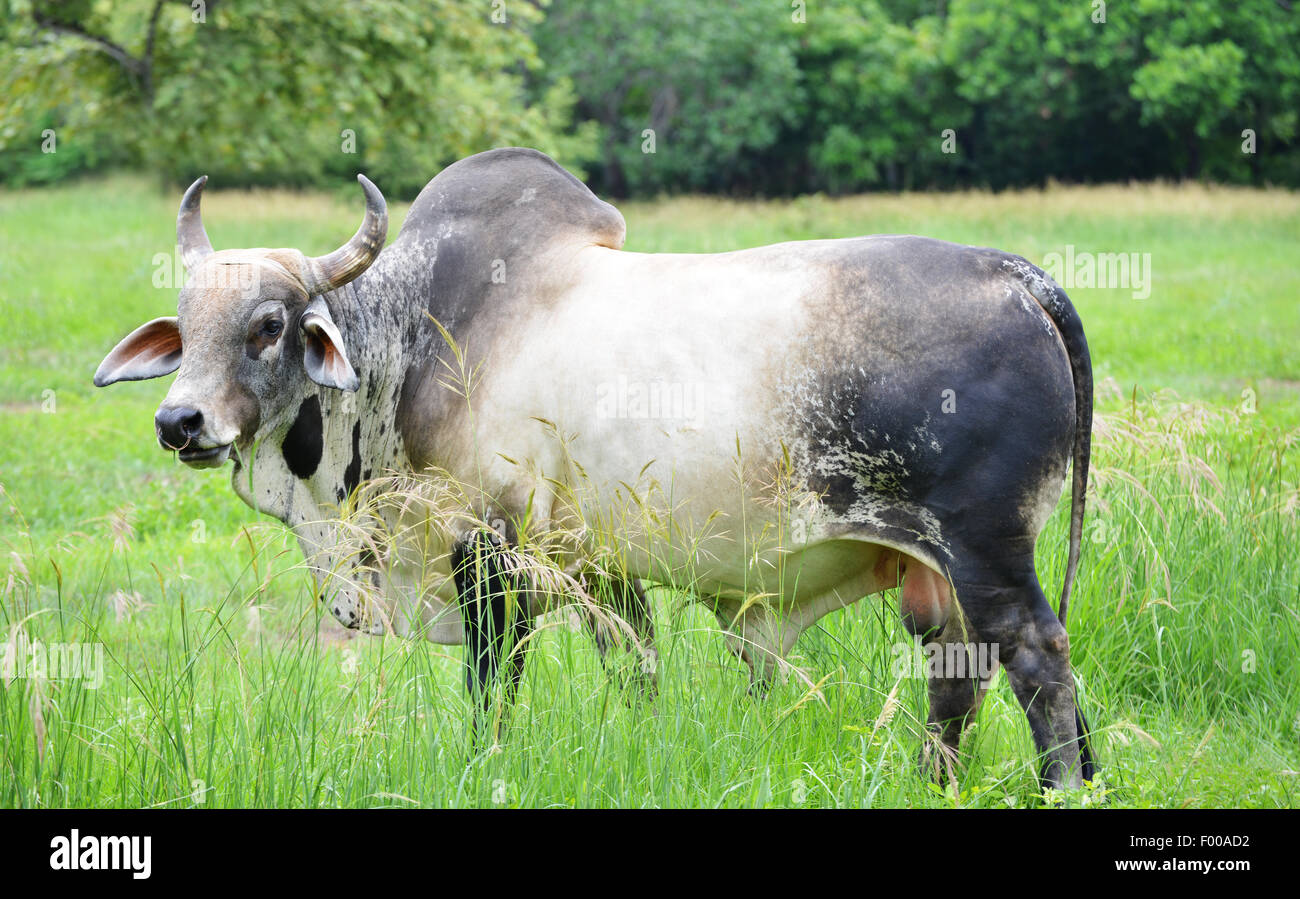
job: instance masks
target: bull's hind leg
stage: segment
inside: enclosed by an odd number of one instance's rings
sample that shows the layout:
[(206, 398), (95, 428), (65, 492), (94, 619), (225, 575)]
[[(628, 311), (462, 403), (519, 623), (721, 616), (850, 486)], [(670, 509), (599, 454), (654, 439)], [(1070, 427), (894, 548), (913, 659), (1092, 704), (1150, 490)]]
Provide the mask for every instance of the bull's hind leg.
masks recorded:
[(928, 665), (927, 676), (929, 707), (927, 726), (930, 736), (923, 744), (920, 753), (920, 766), (922, 774), (944, 783), (954, 771), (962, 737), (967, 726), (975, 719), (997, 666), (996, 659), (990, 657), (985, 644), (978, 640), (973, 630), (957, 613), (923, 646)]
[(1026, 713), (1036, 747), (1042, 762), (1039, 779), (1044, 787), (1077, 787), (1095, 774), (1078, 713), (1069, 657), (1069, 638), (1049, 604), (1030, 565), (1029, 569), (1006, 577), (996, 584), (957, 581), (957, 594), (976, 633), (995, 648), (1015, 694)]
[[(476, 742), (484, 736), (498, 738), (522, 676), (531, 623), (522, 576), (512, 570), (507, 548), (496, 533), (488, 530), (477, 530), (468, 534), (454, 546), (451, 560), (465, 628), (466, 682), (474, 706), (473, 735)], [(502, 689), (500, 717), (492, 715), (494, 687), (499, 681)]]
[(919, 762), (922, 774), (943, 783), (955, 772), (961, 738), (967, 725), (975, 718), (996, 665), (978, 641), (971, 626), (955, 604), (951, 585), (944, 577), (918, 560), (891, 548), (882, 552), (875, 566), (876, 578), (882, 586), (901, 586), (899, 597), (900, 615), (904, 626), (922, 645), (925, 658), (929, 701), (927, 728), (930, 737), (922, 745)]

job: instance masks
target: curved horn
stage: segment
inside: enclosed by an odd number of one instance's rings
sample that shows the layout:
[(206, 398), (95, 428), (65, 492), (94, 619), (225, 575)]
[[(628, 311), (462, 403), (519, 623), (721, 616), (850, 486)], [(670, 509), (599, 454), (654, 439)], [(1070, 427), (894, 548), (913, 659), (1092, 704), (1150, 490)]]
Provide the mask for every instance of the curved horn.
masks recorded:
[(197, 179), (188, 189), (183, 197), (177, 219), (177, 240), (182, 256), (183, 263), (187, 271), (191, 270), (204, 258), (213, 252), (213, 248), (202, 224), (200, 205), (202, 190), (208, 177), (204, 175)]
[(386, 203), (379, 189), (364, 175), (358, 174), (357, 179), (365, 191), (367, 207), (363, 223), (349, 242), (337, 250), (327, 255), (310, 259), (306, 278), (308, 294), (313, 296), (339, 288), (356, 278), (370, 266), (381, 250), (386, 239), (388, 222)]

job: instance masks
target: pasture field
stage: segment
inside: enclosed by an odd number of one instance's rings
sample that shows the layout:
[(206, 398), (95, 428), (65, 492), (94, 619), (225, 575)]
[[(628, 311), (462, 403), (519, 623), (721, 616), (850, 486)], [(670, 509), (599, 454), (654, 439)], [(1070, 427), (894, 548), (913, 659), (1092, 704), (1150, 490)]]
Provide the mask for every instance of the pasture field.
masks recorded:
[[(760, 700), (748, 696), (748, 671), (728, 653), (711, 613), (655, 589), (661, 693), (655, 703), (626, 703), (586, 638), (557, 617), (538, 638), (504, 748), (468, 760), (460, 649), (354, 636), (321, 616), (294, 540), (233, 496), (228, 472), (192, 472), (158, 450), (150, 422), (165, 381), (92, 388), (90, 375), (113, 343), (141, 321), (175, 312), (176, 290), (153, 256), (172, 251), (178, 193), (139, 178), (117, 177), (39, 191), (0, 191), (0, 643), (83, 644), (102, 655), (102, 678), (62, 678), (20, 665), (0, 682), (0, 807), (535, 806), (816, 806), (1021, 807), (1042, 804), (1026, 720), (1001, 674), (967, 738), (958, 782), (945, 791), (919, 778), (914, 768), (925, 704), (924, 680), (898, 668), (896, 646), (908, 643), (892, 592), (831, 615), (803, 636), (792, 657), (817, 687), (791, 679)], [(1037, 191), (738, 202), (686, 198), (624, 205), (631, 250), (713, 252), (787, 240), (902, 231), (1010, 250), (1042, 265), (1049, 253), (1150, 253), (1150, 290), (1066, 286), (1085, 323), (1099, 388), (1088, 528), (1069, 620), (1075, 672), (1102, 769), (1100, 783), (1063, 799), (1074, 806), (1300, 806), (1300, 266), (1300, 194), (1190, 186), (1118, 186)], [(321, 254), (352, 233), (361, 212), (360, 194), (209, 193), (203, 215), (216, 247), (290, 245)], [(1066, 552), (1067, 495), (1040, 540), (1038, 568), (1048, 596), (1058, 596)], [(406, 211), (394, 205), (390, 236)]]

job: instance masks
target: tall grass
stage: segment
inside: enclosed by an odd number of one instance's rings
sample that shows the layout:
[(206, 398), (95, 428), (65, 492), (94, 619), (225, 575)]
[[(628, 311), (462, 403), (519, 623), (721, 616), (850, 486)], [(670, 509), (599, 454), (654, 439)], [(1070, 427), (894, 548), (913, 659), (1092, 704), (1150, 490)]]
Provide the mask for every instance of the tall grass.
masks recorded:
[[(161, 385), (127, 385), (97, 394), (87, 384), (98, 358), (131, 326), (174, 309), (175, 290), (149, 288), (152, 254), (171, 248), (176, 199), (113, 180), (39, 192), (0, 192), (0, 486), (0, 642), (102, 646), (103, 683), (24, 668), (0, 680), (0, 806), (1021, 806), (1039, 803), (1029, 728), (1001, 676), (967, 737), (956, 785), (941, 791), (914, 772), (926, 702), (923, 679), (896, 676), (894, 646), (910, 643), (891, 592), (828, 616), (801, 638), (790, 659), (806, 676), (780, 680), (766, 699), (750, 697), (748, 670), (728, 651), (713, 615), (670, 588), (654, 589), (660, 697), (637, 702), (622, 691), (568, 611), (547, 618), (536, 640), (507, 738), (498, 751), (471, 749), (460, 648), (358, 636), (339, 627), (319, 604), (295, 540), (233, 498), (225, 472), (209, 476), (165, 464), (147, 426)], [(1069, 802), (1123, 806), (1296, 806), (1300, 759), (1300, 579), (1296, 444), (1300, 419), (1297, 293), (1300, 277), (1288, 255), (1300, 237), (1300, 198), (1288, 193), (1149, 187), (740, 204), (686, 199), (625, 207), (634, 250), (723, 250), (785, 239), (901, 231), (997, 246), (1035, 258), (1069, 243), (1097, 251), (1152, 251), (1157, 289), (1140, 304), (1121, 291), (1074, 291), (1102, 382), (1083, 564), (1071, 607), (1071, 651), (1082, 702), (1095, 731), (1103, 784)], [(208, 220), (218, 247), (296, 245), (311, 253), (329, 250), (356, 225), (353, 204), (325, 198), (214, 193)], [(1063, 577), (1068, 519), (1064, 502), (1039, 540), (1038, 571), (1050, 596)]]
[[(958, 782), (945, 793), (913, 771), (926, 701), (922, 679), (897, 676), (892, 647), (909, 639), (897, 621), (896, 596), (870, 599), (825, 619), (799, 642), (792, 659), (816, 684), (793, 677), (761, 701), (748, 694), (748, 674), (724, 647), (711, 616), (670, 588), (653, 591), (660, 639), (660, 695), (654, 703), (631, 701), (605, 672), (572, 615), (549, 617), (536, 639), (522, 695), (503, 748), (475, 754), (468, 739), (458, 648), (353, 636), (323, 617), (307, 575), (277, 527), (246, 527), (229, 548), (225, 590), (196, 590), (180, 565), (136, 566), (130, 516), (109, 518), (45, 551), (14, 544), (0, 612), (11, 641), (103, 644), (103, 686), (26, 672), (0, 689), (0, 804), (17, 806), (524, 805), (1023, 805), (1037, 802), (1032, 747), (1020, 708), (1000, 682), (970, 733)], [(1209, 407), (1161, 395), (1135, 397), (1098, 419), (1092, 518), (1072, 626), (1073, 662), (1105, 772), (1095, 800), (1117, 805), (1294, 805), (1300, 688), (1297, 684), (1297, 494), (1294, 462), (1285, 453), (1300, 434), (1272, 432), (1238, 410)], [(1067, 510), (1063, 504), (1040, 540), (1040, 575), (1057, 584), (1064, 567)]]

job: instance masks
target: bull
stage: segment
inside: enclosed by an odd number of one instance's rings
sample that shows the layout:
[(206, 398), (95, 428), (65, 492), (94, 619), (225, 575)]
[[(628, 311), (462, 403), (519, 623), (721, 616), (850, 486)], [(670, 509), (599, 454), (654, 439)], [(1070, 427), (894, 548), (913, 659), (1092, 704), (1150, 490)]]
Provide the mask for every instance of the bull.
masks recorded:
[[(176, 234), (188, 275), (175, 316), (152, 320), (123, 339), (98, 367), (96, 386), (178, 373), (154, 417), (158, 441), (192, 468), (233, 465), (232, 484), (245, 503), (294, 529), (334, 615), (348, 627), (467, 645), (467, 685), (478, 696), (519, 683), (525, 652), (516, 650), (551, 600), (509, 561), (523, 530), (587, 533), (559, 554), (565, 571), (582, 571), (598, 530), (614, 548), (600, 572), (649, 659), (654, 637), (644, 584), (672, 584), (708, 604), (759, 690), (778, 673), (799, 633), (833, 610), (894, 587), (908, 631), (965, 659), (974, 643), (992, 646), (1029, 721), (1045, 786), (1077, 786), (1094, 772), (1070, 666), (1065, 612), (1079, 562), (1092, 418), (1092, 365), (1080, 318), (1061, 288), (1027, 260), (995, 250), (899, 235), (793, 242), (711, 256), (623, 252), (624, 218), (552, 159), (532, 149), (508, 148), (477, 154), (445, 168), (417, 196), (395, 241), (386, 248), (386, 201), (363, 175), (366, 217), (348, 244), (320, 258), (291, 249), (214, 250), (201, 223), (201, 177), (181, 200)], [(500, 515), (506, 528), (455, 530), (433, 553), (443, 575), (437, 590), (390, 590), (376, 601), (346, 577), (335, 583), (338, 506), (379, 473), (431, 469), (467, 485), (463, 521)], [(988, 686), (988, 672), (943, 664), (928, 677), (930, 739), (921, 760), (951, 759)], [(1035, 541), (1058, 501), (1073, 465), (1068, 556), (1058, 613), (1053, 611), (1034, 572)], [(592, 520), (615, 524), (602, 530), (573, 528)], [(453, 384), (451, 368), (473, 376)]]

